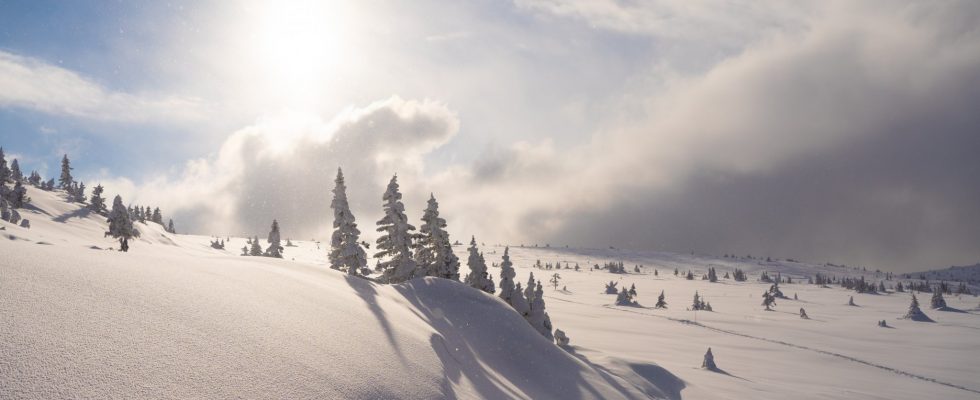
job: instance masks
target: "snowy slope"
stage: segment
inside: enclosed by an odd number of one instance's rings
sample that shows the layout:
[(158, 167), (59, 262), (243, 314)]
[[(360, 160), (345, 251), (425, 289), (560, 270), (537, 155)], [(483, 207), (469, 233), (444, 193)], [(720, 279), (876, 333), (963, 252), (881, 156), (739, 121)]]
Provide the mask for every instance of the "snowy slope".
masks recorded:
[(7, 239), (0, 242), (0, 387), (3, 398), (157, 398), (477, 398), (644, 398), (651, 385), (636, 387), (548, 343), (502, 301), (454, 282), (428, 278), (390, 287), (308, 264), (265, 258), (232, 256), (200, 244), (206, 238), (167, 234), (158, 227), (140, 225), (144, 234), (129, 253), (101, 250), (114, 244), (102, 236), (101, 220), (43, 192), (33, 192), (35, 210), (26, 212), (34, 227), (28, 231), (5, 223)]
[[(104, 250), (116, 244), (101, 236), (105, 223), (46, 193), (34, 191), (33, 229), (28, 231), (8, 225), (0, 234), (14, 237), (0, 242), (0, 319), (0, 356), (0, 392), (15, 397), (278, 397), (516, 398), (855, 399), (980, 399), (980, 319), (977, 296), (949, 296), (947, 303), (962, 312), (929, 310), (927, 293), (918, 297), (934, 324), (901, 320), (911, 298), (909, 292), (872, 295), (797, 283), (781, 285), (789, 299), (779, 299), (774, 312), (762, 311), (760, 294), (770, 285), (755, 281), (763, 270), (803, 280), (816, 274), (884, 279), (883, 274), (828, 265), (724, 258), (688, 254), (600, 249), (510, 248), (520, 283), (531, 273), (545, 282), (556, 271), (562, 276), (559, 288), (544, 290), (553, 324), (570, 335), (573, 347), (565, 351), (542, 340), (523, 320), (494, 298), (447, 281), (430, 279), (390, 286), (348, 277), (326, 268), (326, 249), (305, 240), (285, 249), (286, 260), (238, 256), (245, 239), (232, 237), (225, 250), (210, 249), (208, 236), (169, 235), (156, 225), (141, 226), (145, 234), (127, 254)], [(748, 282), (687, 280), (673, 276), (673, 268), (700, 275), (713, 266), (721, 276), (737, 267), (749, 273)], [(603, 283), (636, 284), (641, 307), (614, 306), (615, 296), (603, 295)], [(623, 261), (630, 273), (621, 275), (587, 269), (609, 261)], [(539, 258), (544, 263), (578, 263), (583, 271), (532, 269)], [(687, 312), (696, 291), (713, 305), (715, 312)], [(711, 347), (722, 373), (699, 369), (706, 348)], [(483, 247), (487, 262), (499, 262), (503, 247)], [(660, 290), (665, 291), (669, 309), (652, 309)], [(632, 273), (634, 264), (643, 264), (642, 273)], [(465, 246), (454, 248), (465, 261)], [(811, 320), (797, 316), (803, 306)], [(845, 305), (852, 295), (858, 307)], [(891, 328), (876, 326), (884, 318)], [(489, 269), (498, 281), (499, 269)]]

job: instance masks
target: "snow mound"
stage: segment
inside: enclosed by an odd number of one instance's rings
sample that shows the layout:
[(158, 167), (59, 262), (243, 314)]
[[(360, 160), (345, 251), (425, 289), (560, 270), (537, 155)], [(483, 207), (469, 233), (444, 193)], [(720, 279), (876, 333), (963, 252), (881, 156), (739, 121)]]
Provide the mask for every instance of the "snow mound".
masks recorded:
[[(398, 285), (382, 285), (315, 265), (262, 257), (240, 257), (206, 247), (205, 238), (169, 234), (156, 224), (138, 224), (144, 235), (127, 253), (103, 250), (113, 246), (113, 240), (103, 237), (105, 219), (48, 193), (35, 190), (33, 208), (27, 210), (37, 222), (31, 230), (7, 229), (34, 240), (0, 240), (0, 386), (3, 398), (620, 398), (646, 398), (651, 388), (636, 386), (547, 341), (506, 304), (495, 297), (456, 282), (433, 278), (419, 279)], [(33, 241), (49, 241), (51, 246), (37, 246)]]

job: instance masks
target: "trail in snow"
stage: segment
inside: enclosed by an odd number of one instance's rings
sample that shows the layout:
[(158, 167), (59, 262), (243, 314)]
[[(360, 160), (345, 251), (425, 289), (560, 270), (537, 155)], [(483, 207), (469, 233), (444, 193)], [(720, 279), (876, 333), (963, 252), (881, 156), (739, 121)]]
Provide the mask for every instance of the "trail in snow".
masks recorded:
[(681, 319), (641, 312), (629, 309), (621, 308), (610, 305), (597, 305), (579, 302), (549, 296), (549, 300), (556, 300), (571, 303), (602, 308), (664, 319), (692, 326), (695, 326), (725, 334), (753, 339), (799, 349), (836, 357), (853, 362), (873, 367), (901, 375), (973, 393), (980, 394), (980, 390), (976, 390), (905, 371), (842, 354), (778, 340), (761, 337), (724, 329), (713, 327), (697, 322), (686, 319)]

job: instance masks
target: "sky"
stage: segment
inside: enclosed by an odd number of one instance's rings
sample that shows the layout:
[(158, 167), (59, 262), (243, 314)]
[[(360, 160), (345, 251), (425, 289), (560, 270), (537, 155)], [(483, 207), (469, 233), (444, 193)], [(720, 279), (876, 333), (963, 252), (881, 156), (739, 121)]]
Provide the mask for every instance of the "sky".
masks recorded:
[(411, 221), (418, 221), (430, 193), (437, 198), (453, 239), (508, 244), (629, 248), (790, 258), (904, 272), (980, 262), (980, 3), (973, 1), (628, 1), (624, 0), (322, 1), (0, 1), (0, 145), (26, 169), (55, 177), (62, 153), (70, 154), (76, 178), (134, 203), (161, 207), (183, 233), (263, 236), (275, 217), (288, 237), (325, 239), (331, 228), (330, 192), (338, 166), (343, 168), (353, 211), (366, 237), (373, 237), (385, 185), (397, 173)]

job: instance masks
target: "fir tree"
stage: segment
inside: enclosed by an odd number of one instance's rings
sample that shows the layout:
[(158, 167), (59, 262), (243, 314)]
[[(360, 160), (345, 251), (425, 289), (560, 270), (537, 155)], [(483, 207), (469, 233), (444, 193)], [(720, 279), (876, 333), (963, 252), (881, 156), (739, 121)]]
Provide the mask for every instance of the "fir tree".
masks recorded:
[(159, 207), (154, 208), (154, 209), (150, 219), (151, 219), (152, 222), (162, 225), (163, 224), (161, 211)]
[(101, 196), (105, 189), (101, 185), (97, 185), (93, 190), (92, 196), (90, 198), (88, 207), (91, 211), (101, 215), (105, 215), (106, 211), (105, 199)]
[(505, 247), (505, 251), (502, 257), (502, 261), (500, 264), (500, 279), (499, 284), (500, 290), (499, 297), (508, 304), (514, 307), (513, 300), (515, 296), (515, 283), (513, 279), (516, 277), (516, 273), (510, 260), (509, 253), (509, 247)]
[(714, 361), (714, 357), (712, 353), (710, 346), (703, 358), (702, 368), (713, 371), (719, 370)]
[(351, 275), (358, 275), (363, 268), (367, 266), (366, 254), (359, 242), (360, 232), (355, 221), (355, 217), (350, 210), (346, 190), (345, 180), (341, 169), (339, 167), (335, 181), (334, 196), (330, 206), (334, 210), (333, 232), (331, 238), (331, 247), (328, 257), (332, 268), (344, 271)]
[(553, 342), (554, 340), (550, 318), (545, 309), (545, 302), (543, 296), (543, 289), (541, 283), (538, 282), (529, 303), (531, 304), (531, 310), (529, 316), (529, 321), (533, 327), (547, 339)]
[(61, 164), (61, 175), (59, 179), (59, 188), (66, 190), (71, 189), (74, 182), (70, 171), (73, 169), (70, 165), (70, 162), (66, 153), (63, 157)]
[(445, 231), (446, 225), (445, 219), (439, 217), (438, 203), (431, 193), (422, 218), (423, 223), (420, 228), (420, 233), (415, 256), (418, 268), (415, 276), (434, 276), (452, 280), (459, 280), (459, 261), (452, 250), (448, 232)]
[(467, 264), (471, 272), (466, 275), (465, 282), (468, 285), (491, 294), (495, 292), (494, 284), (487, 271), (485, 261), (479, 252), (475, 241), (475, 237), (472, 237), (469, 249), (469, 256)]
[(905, 319), (909, 319), (914, 321), (927, 322), (933, 322), (930, 318), (923, 313), (919, 307), (919, 303), (916, 297), (913, 293), (912, 298), (910, 305), (906, 314), (901, 318)]
[(13, 159), (10, 166), (10, 178), (17, 182), (23, 181), (23, 174), (21, 170), (17, 159)]
[(658, 297), (657, 304), (656, 302), (655, 308), (661, 309), (660, 308), (666, 309), (668, 304), (665, 301), (665, 295), (663, 289), (661, 293)]
[(176, 234), (176, 233), (173, 221), (174, 220), (170, 219), (169, 220), (166, 231), (172, 234)]
[(271, 229), (267, 239), (269, 246), (264, 254), (268, 257), (281, 258), (284, 256), (282, 254), (284, 249), (281, 245), (280, 229), (277, 220), (274, 219), (272, 223)]
[(943, 296), (942, 290), (936, 290), (933, 294), (931, 301), (931, 308), (941, 310), (946, 308), (947, 306), (946, 302)]
[(259, 242), (258, 236), (255, 236), (253, 240), (251, 240), (251, 247), (249, 253), (250, 256), (262, 256), (263, 254), (260, 243)]
[(11, 172), (8, 167), (4, 152), (2, 147), (0, 147), (0, 184), (5, 184), (9, 180), (11, 176)]
[(126, 253), (129, 247), (128, 240), (138, 236), (138, 233), (133, 226), (129, 212), (122, 202), (121, 196), (115, 196), (112, 208), (107, 220), (109, 224), (109, 230), (106, 234), (120, 240), (120, 249)]
[(29, 200), (27, 196), (27, 190), (23, 185), (21, 181), (15, 181), (14, 188), (8, 193), (8, 197), (10, 201), (10, 206), (15, 209), (23, 207)]
[(408, 223), (404, 210), (404, 206), (402, 202), (396, 175), (391, 180), (383, 197), (384, 217), (377, 222), (378, 231), (383, 233), (377, 240), (377, 247), (380, 251), (375, 254), (375, 258), (382, 258), (387, 260), (379, 262), (378, 266), (383, 272), (382, 281), (389, 283), (397, 283), (406, 281), (412, 278), (416, 269), (416, 265), (410, 250), (412, 236), (410, 232), (415, 230), (415, 227)]

